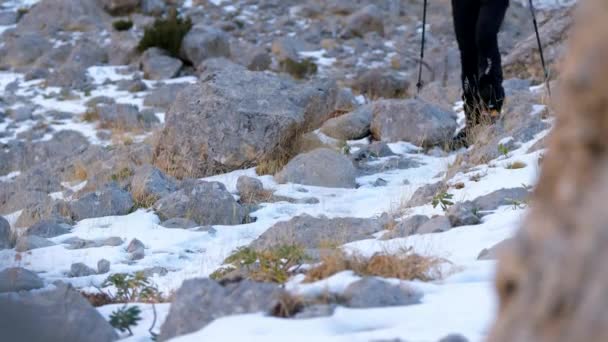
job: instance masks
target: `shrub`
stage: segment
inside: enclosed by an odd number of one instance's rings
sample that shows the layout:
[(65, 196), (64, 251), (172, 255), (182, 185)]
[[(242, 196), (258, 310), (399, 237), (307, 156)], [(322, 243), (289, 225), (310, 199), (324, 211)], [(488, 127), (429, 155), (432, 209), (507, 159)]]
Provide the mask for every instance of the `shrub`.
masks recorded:
[(190, 18), (183, 19), (177, 16), (177, 12), (173, 9), (165, 19), (156, 19), (153, 25), (145, 29), (144, 34), (138, 45), (138, 50), (142, 52), (151, 47), (157, 47), (168, 51), (172, 56), (177, 57), (179, 53), (184, 36), (190, 31), (192, 24)]
[(106, 279), (102, 285), (104, 287), (113, 286), (116, 290), (114, 294), (109, 296), (116, 302), (150, 302), (152, 303), (162, 301), (162, 294), (148, 279), (143, 272), (138, 272), (134, 274), (119, 273), (111, 275)]
[(290, 74), (295, 78), (300, 79), (304, 78), (307, 76), (312, 75), (316, 73), (318, 69), (317, 65), (314, 63), (313, 59), (309, 58), (299, 61), (288, 58), (280, 62), (280, 66), (281, 70)]
[(127, 331), (131, 337), (132, 335), (131, 326), (136, 326), (137, 322), (141, 320), (141, 315), (140, 317), (141, 309), (137, 306), (132, 306), (127, 309), (126, 305), (112, 312), (110, 316), (110, 324), (115, 328), (122, 332)]
[(453, 200), (453, 194), (450, 194), (444, 191), (439, 193), (435, 195), (432, 201), (433, 208), (436, 208), (439, 204), (444, 212), (448, 210), (449, 206), (453, 205), (452, 198)]
[(133, 22), (130, 20), (117, 20), (113, 22), (113, 28), (118, 31), (125, 31), (130, 30), (133, 26)]

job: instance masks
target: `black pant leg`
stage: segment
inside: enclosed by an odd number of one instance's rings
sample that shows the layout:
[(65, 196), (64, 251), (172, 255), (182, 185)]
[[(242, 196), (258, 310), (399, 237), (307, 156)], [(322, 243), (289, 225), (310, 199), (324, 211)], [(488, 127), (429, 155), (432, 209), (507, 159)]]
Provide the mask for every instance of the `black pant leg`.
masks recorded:
[(481, 4), (476, 32), (476, 40), (478, 49), (479, 75), (478, 83), (479, 91), (484, 107), (490, 110), (494, 110), (501, 111), (504, 100), (504, 90), (502, 86), (503, 77), (501, 59), (497, 36), (505, 16), (509, 4), (509, 0), (481, 0)]
[(476, 37), (478, 16), (480, 9), (480, 0), (452, 0), (452, 12), (455, 32), (460, 52), (462, 73), (461, 75), (463, 94), (464, 108), (467, 120), (467, 126), (471, 125), (475, 125), (479, 122), (480, 112), (478, 85), (478, 70), (479, 66), (478, 57), (478, 49)]

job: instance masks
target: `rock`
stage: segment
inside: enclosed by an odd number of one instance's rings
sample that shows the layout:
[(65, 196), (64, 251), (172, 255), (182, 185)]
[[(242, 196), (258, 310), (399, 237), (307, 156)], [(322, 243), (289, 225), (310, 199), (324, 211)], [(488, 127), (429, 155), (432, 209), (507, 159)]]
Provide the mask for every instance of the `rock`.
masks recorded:
[(154, 162), (157, 167), (176, 177), (199, 177), (253, 166), (259, 161), (271, 159), (294, 144), (296, 132), (308, 131), (328, 118), (334, 107), (337, 88), (334, 82), (328, 81), (310, 82), (306, 85), (296, 84), (293, 80), (262, 72), (253, 72), (224, 60), (215, 59), (204, 62), (205, 71), (201, 77), (202, 81), (185, 89), (178, 95), (166, 116), (165, 127), (160, 133), (155, 153)]
[(18, 13), (15, 11), (0, 11), (0, 25), (4, 26), (13, 25), (17, 23), (18, 17)]
[(178, 83), (176, 84), (168, 84), (160, 86), (150, 91), (144, 98), (144, 105), (163, 109), (168, 109), (175, 100), (179, 92), (184, 89), (188, 85), (184, 84)]
[(8, 249), (11, 248), (11, 236), (12, 236), (10, 224), (9, 223), (4, 217), (0, 216), (0, 250), (4, 249)]
[(508, 205), (513, 205), (517, 203), (521, 203), (525, 201), (528, 197), (530, 193), (526, 188), (521, 187), (517, 188), (503, 189), (497, 190), (487, 195), (479, 197), (473, 200), (474, 205), (477, 209), (481, 211), (485, 211), (494, 210), (501, 206)]
[(184, 281), (182, 286), (177, 292), (167, 317), (161, 328), (161, 332), (158, 341), (166, 341), (174, 337), (187, 334), (201, 329), (214, 320), (229, 315), (259, 312), (269, 312), (280, 303), (280, 298), (286, 293), (278, 285), (269, 283), (258, 283), (246, 280), (223, 287), (215, 281), (208, 279), (192, 279)]
[(63, 31), (67, 32), (76, 31), (86, 31), (97, 30), (101, 31), (109, 22), (109, 18), (97, 0), (42, 0), (28, 10), (18, 23), (17, 32), (31, 32), (54, 33), (58, 31)]
[(372, 4), (362, 8), (350, 15), (346, 20), (346, 24), (342, 36), (346, 38), (356, 36), (361, 37), (370, 32), (376, 32), (381, 35), (384, 35), (384, 16), (381, 11), (377, 6)]
[(51, 45), (45, 37), (32, 33), (24, 33), (26, 34), (14, 35), (9, 35), (5, 40), (5, 45), (0, 54), (2, 57), (2, 63), (14, 68), (30, 66), (34, 64), (47, 50), (51, 48)]
[(368, 219), (354, 218), (339, 218), (313, 217), (306, 214), (294, 217), (288, 221), (276, 223), (251, 243), (251, 247), (258, 250), (262, 250), (282, 245), (291, 244), (295, 244), (308, 249), (315, 249), (327, 243), (340, 245), (350, 242), (369, 238), (372, 234), (385, 229), (386, 220), (383, 218), (378, 219), (372, 218)]
[(18, 267), (12, 267), (0, 271), (0, 293), (12, 292), (27, 291), (44, 287), (44, 282), (37, 274), (24, 268)]
[(420, 303), (422, 295), (407, 287), (400, 285), (393, 285), (383, 280), (373, 277), (366, 277), (355, 282), (348, 286), (342, 295), (345, 299), (345, 306), (353, 308), (368, 308), (394, 306), (402, 306), (416, 304)]
[(426, 204), (430, 204), (432, 201), (434, 196), (442, 190), (446, 185), (442, 182), (438, 182), (431, 184), (427, 184), (418, 188), (414, 193), (408, 202), (408, 207), (412, 207), (421, 206)]
[(419, 234), (423, 234), (438, 233), (447, 231), (451, 229), (452, 225), (449, 219), (445, 216), (437, 216), (432, 218), (428, 221), (421, 225), (418, 229), (416, 233)]
[[(62, 200), (54, 200), (50, 197), (46, 197), (38, 203), (34, 204), (28, 204), (23, 210), (15, 223), (15, 227), (30, 227), (37, 224), (42, 221), (50, 222), (62, 225), (71, 223), (71, 219), (64, 217), (70, 215), (67, 207), (67, 203)], [(72, 228), (70, 227), (63, 226), (64, 229), (58, 229), (58, 227), (54, 227), (55, 231), (58, 233), (66, 228)]]
[(428, 217), (424, 215), (415, 215), (408, 218), (397, 223), (395, 227), (388, 232), (383, 235), (381, 239), (391, 239), (405, 237), (415, 234), (418, 232), (419, 227), (423, 225), (429, 221)]
[(141, 9), (143, 13), (147, 15), (158, 16), (162, 15), (166, 9), (166, 5), (164, 1), (165, 0), (141, 0)]
[(131, 183), (131, 193), (136, 201), (147, 206), (150, 206), (159, 199), (177, 190), (177, 187), (174, 180), (169, 178), (158, 169), (150, 165), (144, 165), (136, 170)]
[(296, 61), (301, 61), (301, 52), (312, 51), (319, 49), (305, 40), (298, 37), (281, 37), (273, 41), (271, 49), (273, 54), (276, 56), (278, 61), (283, 62), (287, 60)]
[(102, 239), (101, 245), (104, 246), (119, 246), (123, 244), (125, 242), (119, 237), (109, 237), (103, 240)]
[(97, 106), (97, 111), (99, 115), (100, 121), (103, 127), (110, 128), (126, 129), (129, 130), (148, 127), (151, 126), (146, 123), (137, 106), (130, 104), (110, 104), (108, 105), (101, 105)]
[(0, 294), (0, 317), (10, 317), (10, 320), (0, 320), (0, 327), (3, 340), (10, 341), (59, 341), (88, 342), (108, 342), (117, 340), (118, 336), (114, 329), (103, 317), (79, 292), (67, 285), (59, 284), (53, 290)]
[(130, 253), (131, 260), (139, 260), (144, 258), (145, 254), (145, 247), (143, 243), (141, 241), (137, 239), (132, 239), (127, 248), (127, 252)]
[(264, 192), (263, 183), (259, 179), (251, 177), (245, 176), (240, 176), (237, 180), (237, 190), (242, 200), (254, 199), (260, 197)]
[(167, 269), (163, 267), (156, 266), (154, 267), (150, 267), (143, 270), (142, 269), (142, 273), (147, 277), (152, 277), (156, 275), (160, 276), (164, 276), (168, 274), (168, 270)]
[(306, 306), (293, 317), (295, 319), (306, 319), (322, 317), (327, 317), (332, 316), (334, 312), (336, 307), (335, 305), (321, 304), (310, 305)]
[(478, 210), (473, 202), (469, 201), (464, 202), (459, 202), (449, 207), (447, 212), (447, 216), (453, 227), (465, 226), (470, 225), (475, 225), (481, 223), (481, 221), (477, 213)]
[(90, 267), (83, 263), (73, 263), (70, 268), (69, 277), (84, 277), (93, 275), (97, 274), (96, 270)]
[(199, 227), (199, 224), (189, 219), (181, 218), (172, 218), (162, 222), (160, 225), (163, 227), (168, 228), (180, 228), (187, 229)]
[(18, 252), (24, 252), (29, 251), (35, 249), (47, 247), (55, 245), (53, 242), (44, 238), (33, 235), (26, 236), (22, 236), (18, 238), (14, 249)]
[(89, 39), (81, 39), (76, 43), (66, 61), (61, 66), (51, 73), (47, 79), (48, 84), (52, 86), (83, 90), (90, 88), (93, 80), (88, 74), (88, 68), (91, 66), (105, 64), (108, 60), (108, 56), (104, 47), (96, 41)]
[(130, 31), (120, 31), (111, 33), (111, 41), (108, 47), (109, 64), (114, 65), (127, 65), (136, 61), (139, 56), (137, 48), (139, 41), (138, 37), (133, 31), (129, 30)]
[(143, 53), (141, 61), (142, 70), (143, 70), (145, 79), (156, 80), (169, 79), (177, 76), (183, 65), (181, 60), (168, 56), (165, 52), (157, 48), (150, 48)]
[(34, 235), (45, 238), (50, 238), (69, 233), (71, 228), (71, 226), (65, 223), (57, 222), (57, 220), (43, 220), (33, 225), (26, 230), (25, 235)]
[(500, 242), (489, 248), (483, 249), (479, 254), (477, 258), (479, 260), (494, 260), (498, 259), (499, 255), (504, 251), (511, 247), (514, 241), (511, 237)]
[(459, 334), (450, 334), (437, 341), (440, 342), (469, 342), (469, 340), (465, 337)]
[(242, 224), (246, 214), (245, 210), (241, 207), (227, 190), (223, 184), (218, 182), (192, 181), (186, 181), (183, 185), (181, 189), (162, 198), (154, 204), (154, 208), (161, 217), (166, 218), (170, 218), (181, 217), (190, 219), (200, 225), (235, 225)]
[(231, 40), (231, 51), (238, 51), (238, 54), (232, 54), (231, 58), (239, 64), (245, 66), (248, 70), (255, 71), (261, 71), (268, 70), (272, 62), (272, 58), (268, 51), (264, 48), (245, 41), (237, 40)]
[(457, 127), (453, 114), (424, 101), (417, 99), (408, 99), (406, 100), (382, 100), (374, 103), (374, 111), (371, 126), (371, 131), (374, 139), (388, 142), (407, 141), (419, 146), (431, 146), (445, 143), (449, 141)]
[(98, 192), (91, 192), (86, 194), (75, 201), (69, 203), (73, 219), (78, 221), (83, 219), (108, 216), (125, 215), (130, 212), (134, 205), (133, 199), (129, 193), (114, 184), (111, 184)]
[(352, 85), (352, 88), (370, 99), (374, 99), (383, 98), (387, 99), (407, 97), (410, 84), (405, 78), (400, 76), (393, 70), (375, 69), (371, 69), (359, 75)]
[(205, 59), (221, 57), (230, 57), (230, 47), (228, 35), (222, 31), (213, 27), (202, 25), (195, 25), (186, 35), (181, 43), (180, 56), (184, 59), (191, 62), (195, 66), (199, 66)]
[(352, 162), (345, 156), (328, 148), (320, 148), (307, 153), (301, 154), (292, 159), (274, 178), (280, 183), (293, 183), (307, 185), (337, 188), (356, 188), (356, 170)]
[(98, 261), (97, 266), (97, 273), (100, 274), (104, 274), (109, 272), (110, 270), (110, 263), (109, 261), (105, 259), (102, 259)]
[(370, 129), (373, 113), (373, 105), (364, 105), (352, 112), (327, 120), (321, 127), (321, 132), (330, 137), (341, 140), (355, 140), (364, 138), (370, 134)]
[(113, 15), (125, 15), (130, 13), (136, 10), (140, 4), (140, 0), (100, 0), (106, 10)]

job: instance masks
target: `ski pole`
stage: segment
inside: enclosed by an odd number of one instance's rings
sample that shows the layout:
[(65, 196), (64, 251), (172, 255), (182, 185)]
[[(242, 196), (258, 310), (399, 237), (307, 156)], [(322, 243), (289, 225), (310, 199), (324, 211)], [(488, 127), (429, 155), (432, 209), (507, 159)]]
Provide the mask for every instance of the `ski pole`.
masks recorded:
[(551, 97), (551, 91), (549, 81), (549, 72), (546, 66), (542, 45), (539, 32), (538, 27), (535, 10), (532, 0), (529, 0), (529, 4), (532, 17), (539, 51), (544, 74), (545, 82), (549, 97)]
[(420, 57), (419, 66), (418, 81), (416, 85), (417, 89), (417, 94), (419, 94), (422, 87), (422, 73), (424, 54), (425, 39), (426, 27), (427, 4), (427, 0), (424, 0), (423, 11), (422, 37), (421, 42), (421, 46)]

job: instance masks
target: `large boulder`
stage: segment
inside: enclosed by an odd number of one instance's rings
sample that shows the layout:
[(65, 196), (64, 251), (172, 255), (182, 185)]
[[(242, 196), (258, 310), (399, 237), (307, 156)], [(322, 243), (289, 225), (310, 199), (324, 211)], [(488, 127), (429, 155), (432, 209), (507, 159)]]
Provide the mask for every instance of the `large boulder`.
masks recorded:
[(258, 250), (262, 250), (282, 245), (294, 244), (309, 249), (316, 249), (326, 244), (335, 244), (339, 245), (350, 242), (369, 238), (375, 233), (384, 229), (387, 222), (382, 218), (378, 219), (372, 218), (337, 218), (315, 217), (306, 215), (297, 216), (288, 221), (281, 222), (277, 223), (264, 232), (262, 235), (252, 242), (251, 247)]
[(0, 250), (5, 249), (11, 248), (11, 228), (9, 223), (4, 217), (0, 216)]
[(161, 131), (156, 147), (154, 161), (159, 168), (177, 177), (198, 177), (252, 166), (261, 160), (270, 159), (289, 148), (297, 133), (317, 127), (333, 113), (337, 91), (335, 82), (317, 82), (307, 85), (298, 84), (289, 79), (263, 72), (254, 72), (223, 60), (214, 60), (205, 63), (206, 67), (199, 83), (186, 88), (178, 95), (166, 116), (165, 128)]
[(151, 80), (159, 80), (172, 78), (176, 76), (181, 69), (183, 64), (181, 60), (169, 56), (161, 50), (157, 48), (151, 48), (146, 50), (142, 56), (141, 63), (141, 67), (144, 73), (144, 77)]
[(330, 137), (341, 140), (355, 140), (364, 138), (370, 134), (370, 127), (373, 115), (373, 105), (364, 105), (349, 113), (327, 120), (320, 128), (322, 133)]
[(28, 228), (25, 233), (27, 235), (34, 235), (39, 236), (45, 238), (50, 238), (69, 233), (71, 228), (71, 226), (65, 223), (59, 222), (56, 220), (42, 220)]
[(185, 218), (190, 219), (201, 225), (237, 225), (242, 224), (246, 214), (246, 210), (240, 206), (222, 183), (216, 182), (194, 181), (190, 180), (184, 182), (181, 189), (168, 195), (163, 197), (154, 204), (154, 208), (163, 219), (178, 218)]
[(95, 308), (91, 306), (81, 294), (67, 285), (59, 284), (53, 290), (42, 291), (0, 294), (0, 317), (9, 318), (0, 320), (0, 330), (2, 334), (2, 339), (8, 341), (25, 341), (32, 342), (55, 341), (90, 342), (106, 342), (118, 340), (118, 336), (112, 327)]
[(387, 142), (406, 141), (421, 146), (431, 146), (450, 142), (453, 134), (457, 127), (456, 119), (452, 113), (434, 105), (419, 99), (408, 99), (406, 100), (383, 100), (375, 103), (371, 130), (372, 134), (375, 139)]
[(0, 293), (12, 292), (27, 291), (41, 288), (45, 285), (43, 281), (36, 273), (20, 267), (15, 267), (13, 268), (7, 268), (1, 271), (0, 272)]
[(146, 204), (155, 202), (162, 197), (168, 195), (176, 190), (177, 188), (175, 181), (163, 173), (158, 169), (148, 164), (137, 169), (131, 181), (131, 192), (134, 199), (141, 204)]
[(47, 79), (48, 84), (52, 86), (73, 88), (80, 89), (84, 89), (92, 84), (92, 79), (88, 74), (87, 69), (91, 66), (103, 64), (108, 61), (108, 56), (104, 46), (92, 39), (85, 38), (78, 41), (74, 46), (70, 54), (62, 65), (52, 72)]
[(191, 62), (195, 66), (199, 66), (205, 59), (221, 57), (230, 57), (230, 51), (229, 36), (221, 30), (213, 27), (202, 25), (196, 25), (187, 33), (182, 42), (180, 50), (180, 56), (184, 59)]
[(79, 220), (90, 218), (119, 215), (125, 215), (129, 213), (134, 206), (134, 202), (129, 192), (125, 191), (114, 184), (112, 184), (97, 192), (91, 192), (84, 195), (77, 200), (69, 203), (70, 209), (73, 219)]
[(26, 33), (22, 34), (10, 34), (6, 36), (4, 46), (0, 51), (0, 56), (2, 60), (1, 64), (15, 68), (30, 66), (48, 50), (52, 48), (52, 46), (46, 38), (35, 33)]
[(356, 188), (356, 170), (351, 160), (344, 155), (330, 149), (324, 148), (319, 148), (307, 153), (301, 154), (292, 159), (274, 178), (280, 183), (286, 183), (288, 182), (307, 185), (340, 188)]
[(194, 279), (186, 280), (176, 294), (168, 315), (161, 328), (161, 332), (158, 341), (166, 341), (174, 337), (198, 331), (214, 320), (228, 315), (262, 312), (269, 312), (278, 305), (285, 292), (278, 285), (270, 283), (258, 283), (247, 280), (234, 284), (229, 284), (224, 287), (212, 279)]
[(17, 27), (18, 32), (32, 31), (46, 33), (54, 33), (58, 31), (89, 31), (97, 29), (103, 29), (109, 21), (109, 16), (105, 13), (98, 0), (42, 0), (30, 9), (19, 21)]

